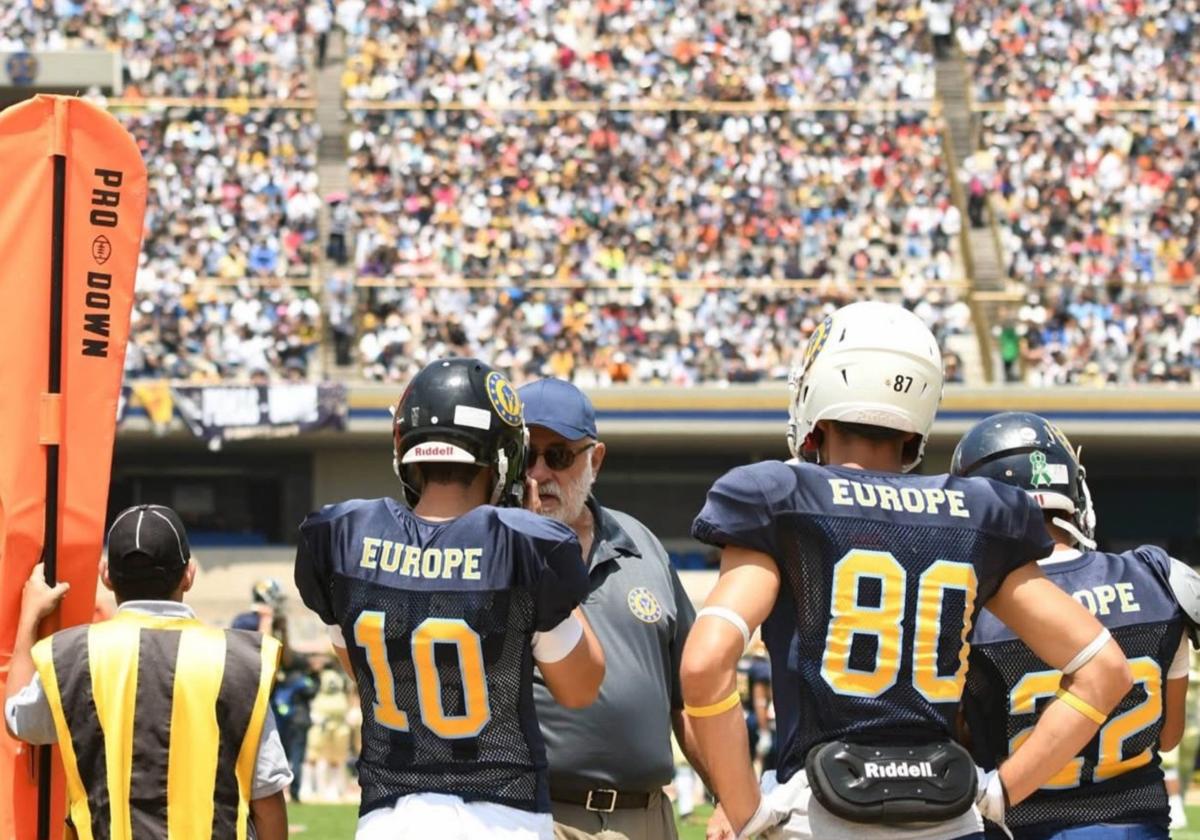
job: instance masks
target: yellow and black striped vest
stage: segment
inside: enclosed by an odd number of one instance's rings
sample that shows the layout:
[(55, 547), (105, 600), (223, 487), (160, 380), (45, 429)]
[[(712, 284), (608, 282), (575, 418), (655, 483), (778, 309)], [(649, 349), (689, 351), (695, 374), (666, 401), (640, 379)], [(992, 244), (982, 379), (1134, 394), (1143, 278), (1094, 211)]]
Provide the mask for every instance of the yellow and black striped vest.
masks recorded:
[(66, 772), (70, 813), (80, 840), (231, 840), (247, 839), (249, 806), (259, 743), (280, 648), (279, 641), (252, 633), (210, 627), (195, 619), (120, 611), (112, 620), (63, 630), (35, 644), (33, 657), (51, 707)]

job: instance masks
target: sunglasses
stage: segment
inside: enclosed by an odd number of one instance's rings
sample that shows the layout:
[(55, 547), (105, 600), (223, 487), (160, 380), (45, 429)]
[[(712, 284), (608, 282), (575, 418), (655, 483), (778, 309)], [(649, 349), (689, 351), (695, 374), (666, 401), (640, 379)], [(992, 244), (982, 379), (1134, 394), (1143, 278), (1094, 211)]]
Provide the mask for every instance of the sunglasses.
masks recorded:
[(561, 444), (552, 445), (543, 450), (539, 450), (531, 446), (526, 451), (526, 470), (531, 469), (536, 466), (539, 457), (544, 458), (547, 467), (553, 471), (562, 471), (570, 468), (580, 454), (594, 447), (597, 443), (591, 442), (576, 450), (572, 450), (568, 446)]

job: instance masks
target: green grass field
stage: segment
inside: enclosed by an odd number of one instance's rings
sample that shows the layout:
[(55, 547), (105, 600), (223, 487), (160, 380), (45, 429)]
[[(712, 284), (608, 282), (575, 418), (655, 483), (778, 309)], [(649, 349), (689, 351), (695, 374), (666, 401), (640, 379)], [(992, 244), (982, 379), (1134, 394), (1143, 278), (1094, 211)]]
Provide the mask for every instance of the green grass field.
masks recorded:
[[(347, 840), (353, 836), (357, 807), (345, 805), (293, 805), (288, 806), (292, 834), (302, 836), (307, 840)], [(696, 811), (688, 821), (679, 823), (680, 840), (704, 840), (704, 826), (711, 809), (705, 807)], [(1187, 810), (1190, 828), (1173, 832), (1173, 840), (1200, 840), (1200, 806), (1190, 806)]]
[[(304, 805), (290, 804), (289, 809), (290, 834), (314, 840), (347, 840), (353, 837), (357, 808), (349, 805)], [(679, 823), (680, 840), (704, 840), (705, 825), (712, 809), (706, 806), (697, 810), (688, 821)]]

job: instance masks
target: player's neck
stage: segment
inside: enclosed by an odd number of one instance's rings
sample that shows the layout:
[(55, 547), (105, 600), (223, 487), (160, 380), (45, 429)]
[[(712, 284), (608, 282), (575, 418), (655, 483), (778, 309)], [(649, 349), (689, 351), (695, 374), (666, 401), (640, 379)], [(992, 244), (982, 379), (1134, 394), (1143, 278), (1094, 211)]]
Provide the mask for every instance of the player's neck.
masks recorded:
[(1076, 544), (1074, 538), (1063, 529), (1054, 524), (1048, 516), (1046, 519), (1046, 527), (1048, 533), (1055, 543), (1054, 550), (1056, 552), (1072, 550), (1079, 548)]
[(421, 496), (413, 511), (420, 518), (432, 520), (447, 520), (457, 518), (486, 503), (486, 495), (478, 487), (453, 484), (429, 484), (422, 491)]
[(892, 443), (857, 439), (829, 446), (821, 463), (878, 472), (903, 473), (902, 455)]

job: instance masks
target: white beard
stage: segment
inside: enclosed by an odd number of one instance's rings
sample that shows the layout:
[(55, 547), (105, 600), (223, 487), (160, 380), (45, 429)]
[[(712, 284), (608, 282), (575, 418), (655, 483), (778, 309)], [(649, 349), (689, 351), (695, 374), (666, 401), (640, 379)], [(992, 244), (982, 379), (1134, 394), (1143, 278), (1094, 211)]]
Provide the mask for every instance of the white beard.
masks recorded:
[(586, 467), (577, 479), (568, 483), (553, 481), (539, 485), (539, 494), (554, 495), (559, 501), (559, 506), (553, 511), (544, 514), (569, 526), (581, 516), (595, 481), (595, 475), (591, 459), (585, 455)]

